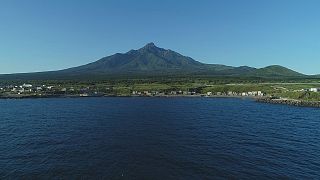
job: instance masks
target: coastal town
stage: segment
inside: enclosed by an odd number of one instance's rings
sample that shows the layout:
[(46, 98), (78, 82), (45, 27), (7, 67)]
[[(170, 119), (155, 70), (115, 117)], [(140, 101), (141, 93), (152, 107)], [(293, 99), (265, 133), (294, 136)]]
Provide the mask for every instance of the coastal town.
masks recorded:
[[(21, 83), (23, 84), (0, 85), (0, 98), (30, 98), (53, 97), (87, 97), (118, 96), (149, 97), (174, 96), (207, 97), (273, 97), (275, 94), (263, 89), (259, 90), (246, 91), (236, 90), (232, 91), (227, 89), (220, 91), (214, 89), (210, 89), (211, 85), (203, 85), (197, 88), (181, 89), (174, 88), (174, 91), (172, 88), (157, 90), (156, 89), (152, 90), (137, 90), (133, 87), (129, 87), (125, 92), (119, 90), (116, 85), (102, 85), (104, 86), (90, 85), (74, 86), (68, 85), (68, 86), (61, 84), (41, 84)], [(272, 86), (275, 90), (279, 91), (279, 89), (285, 92), (310, 92), (320, 94), (320, 88), (315, 87), (309, 88), (289, 90), (287, 88), (276, 86)]]
[(98, 88), (88, 86), (86, 87), (76, 88), (71, 86), (67, 87), (60, 85), (52, 86), (54, 85), (36, 85), (25, 83), (19, 85), (12, 85), (0, 86), (0, 98), (26, 98), (39, 97), (37, 98), (46, 97), (87, 97), (110, 96), (132, 96), (136, 97), (143, 96), (141, 97), (172, 96), (195, 96), (193, 97), (202, 96), (208, 97), (213, 96), (232, 96), (255, 97), (261, 97), (267, 95), (261, 91), (237, 92), (231, 92), (233, 91), (225, 92), (210, 92), (203, 93), (197, 89), (183, 90), (154, 90), (150, 91), (146, 90), (141, 91), (133, 90), (129, 93), (118, 93), (112, 87)]

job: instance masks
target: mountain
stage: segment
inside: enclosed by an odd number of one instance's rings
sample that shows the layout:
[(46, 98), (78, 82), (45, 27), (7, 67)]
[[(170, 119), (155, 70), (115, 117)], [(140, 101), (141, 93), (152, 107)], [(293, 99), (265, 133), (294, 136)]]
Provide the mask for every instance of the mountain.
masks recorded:
[(247, 66), (235, 67), (217, 64), (205, 64), (171, 50), (157, 47), (154, 43), (150, 43), (137, 50), (131, 50), (126, 53), (118, 53), (110, 56), (104, 57), (94, 62), (85, 65), (58, 71), (19, 74), (1, 75), (0, 79), (73, 79), (75, 78), (80, 79), (103, 78), (123, 76), (127, 77), (148, 76), (194, 76), (198, 75), (213, 76), (234, 76), (267, 77), (302, 77), (306, 76), (302, 74), (281, 66), (275, 65), (259, 69)]
[(117, 74), (140, 73), (152, 73), (163, 72), (165, 73), (175, 71), (188, 71), (197, 69), (201, 69), (206, 67), (206, 65), (197, 61), (196, 61), (189, 57), (187, 57), (173, 51), (160, 48), (156, 47), (152, 42), (140, 49), (136, 50), (132, 50), (128, 52), (123, 54), (119, 53), (103, 58), (95, 62), (85, 65), (73, 68), (67, 69), (60, 72), (73, 73), (81, 73), (104, 74)]
[(157, 47), (154, 43), (150, 43), (145, 46), (137, 50), (132, 50), (124, 54), (118, 53), (111, 56), (105, 57), (95, 62), (85, 65), (81, 66), (60, 71), (60, 73), (74, 74), (78, 74), (87, 73), (99, 75), (116, 75), (114, 74), (122, 75), (149, 74), (156, 75), (167, 74), (181, 74), (198, 73), (202, 73), (212, 71), (221, 71), (226, 70), (234, 68), (233, 67), (222, 65), (216, 65), (214, 64), (210, 65), (202, 63), (191, 58), (180, 54), (171, 50), (169, 50)]
[(271, 66), (264, 68), (258, 69), (246, 66), (235, 67), (217, 64), (205, 64), (171, 50), (157, 47), (154, 43), (150, 43), (137, 50), (132, 50), (123, 54), (119, 53), (105, 57), (95, 62), (85, 65), (60, 71), (60, 73), (70, 74), (74, 75), (81, 74), (110, 75), (161, 75), (176, 74), (215, 75), (242, 76), (240, 75), (255, 76), (303, 76), (301, 74), (281, 66)]
[(282, 66), (276, 65), (272, 65), (263, 68), (257, 69), (254, 71), (249, 73), (249, 75), (256, 76), (268, 76), (275, 77), (280, 76), (289, 77), (293, 77), (306, 76), (302, 74), (287, 68), (286, 68)]

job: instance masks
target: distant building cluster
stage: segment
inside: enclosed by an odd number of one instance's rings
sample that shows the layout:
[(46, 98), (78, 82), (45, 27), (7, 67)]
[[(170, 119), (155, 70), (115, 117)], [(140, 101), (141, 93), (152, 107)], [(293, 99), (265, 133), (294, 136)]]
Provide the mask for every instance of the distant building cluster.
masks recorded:
[(195, 91), (185, 91), (180, 90), (176, 91), (132, 91), (132, 95), (135, 96), (167, 96), (172, 95), (170, 96), (187, 95), (200, 95), (200, 93)]
[(18, 94), (30, 93), (34, 93), (41, 92), (45, 90), (51, 90), (52, 88), (52, 86), (40, 85), (42, 86), (35, 86), (31, 84), (23, 83), (25, 84), (19, 85), (8, 85), (0, 87), (0, 90), (3, 92), (10, 92), (12, 94)]
[(295, 92), (320, 92), (320, 88), (311, 88), (307, 89), (295, 90)]
[(210, 96), (236, 96), (251, 97), (260, 96), (260, 97), (265, 95), (266, 94), (261, 91), (257, 91), (243, 92), (236, 92), (231, 91), (227, 92), (207, 92), (207, 94), (205, 95)]
[(6, 85), (0, 86), (0, 93), (8, 95), (30, 95), (30, 94), (34, 95), (53, 94), (71, 93), (75, 91), (75, 88), (71, 87), (70, 88), (62, 87), (59, 85), (54, 86), (48, 85), (42, 84), (44, 85), (36, 85), (25, 83), (21, 85)]
[(165, 92), (157, 91), (132, 91), (132, 95), (135, 96), (246, 96), (250, 97), (259, 96), (263, 96), (266, 94), (261, 91), (257, 91), (243, 92), (239, 93), (230, 91), (228, 92), (211, 92), (203, 93), (205, 94), (195, 91), (184, 91), (180, 90), (178, 91), (169, 91)]

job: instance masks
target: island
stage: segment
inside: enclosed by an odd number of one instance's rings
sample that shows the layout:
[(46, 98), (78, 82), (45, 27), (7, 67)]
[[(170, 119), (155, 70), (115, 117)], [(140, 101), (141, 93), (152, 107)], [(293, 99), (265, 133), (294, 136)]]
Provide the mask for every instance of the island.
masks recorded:
[(319, 107), (320, 95), (320, 75), (306, 75), (279, 65), (272, 65), (262, 68), (256, 68), (248, 66), (235, 67), (219, 64), (205, 64), (171, 50), (157, 47), (154, 43), (149, 43), (139, 49), (104, 57), (98, 60), (88, 64), (57, 71), (53, 71), (32, 73), (8, 74), (0, 75), (0, 98), (4, 99), (13, 98), (19, 99), (24, 98), (78, 97), (195, 97), (229, 97), (254, 98), (259, 102), (305, 106)]

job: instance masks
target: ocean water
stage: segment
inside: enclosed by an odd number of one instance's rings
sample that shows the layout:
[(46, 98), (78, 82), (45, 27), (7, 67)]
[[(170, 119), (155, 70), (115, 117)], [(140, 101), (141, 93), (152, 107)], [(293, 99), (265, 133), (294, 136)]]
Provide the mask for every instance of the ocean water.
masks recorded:
[(258, 103), (251, 100), (223, 98), (76, 98), (71, 99), (44, 99), (0, 100), (0, 179), (272, 179), (320, 179), (320, 109)]

